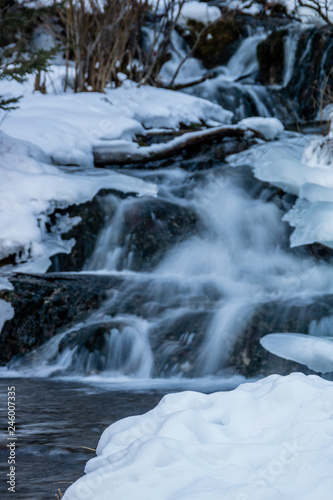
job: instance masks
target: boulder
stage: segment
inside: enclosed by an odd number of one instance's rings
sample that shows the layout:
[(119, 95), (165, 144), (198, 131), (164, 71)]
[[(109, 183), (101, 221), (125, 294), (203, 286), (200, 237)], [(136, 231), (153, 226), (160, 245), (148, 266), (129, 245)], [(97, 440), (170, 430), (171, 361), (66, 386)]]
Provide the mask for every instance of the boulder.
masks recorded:
[(0, 299), (10, 302), (15, 311), (14, 317), (5, 323), (0, 336), (0, 364), (6, 364), (13, 356), (31, 351), (44, 343), (58, 333), (61, 328), (69, 327), (83, 318), (93, 310), (98, 308), (108, 296), (111, 290), (118, 290), (124, 280), (120, 278), (108, 276), (70, 275), (63, 276), (55, 274), (39, 275), (23, 275), (17, 274), (8, 278), (14, 287), (14, 290), (0, 290)]

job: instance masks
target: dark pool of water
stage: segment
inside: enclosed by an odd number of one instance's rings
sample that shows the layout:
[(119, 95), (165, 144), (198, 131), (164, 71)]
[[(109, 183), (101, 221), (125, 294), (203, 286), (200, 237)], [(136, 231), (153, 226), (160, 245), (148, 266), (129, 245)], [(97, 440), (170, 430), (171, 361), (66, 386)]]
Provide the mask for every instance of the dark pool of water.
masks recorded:
[[(63, 493), (73, 480), (74, 481), (83, 475), (84, 467), (88, 459), (94, 456), (94, 452), (81, 447), (83, 446), (95, 449), (102, 431), (113, 422), (131, 415), (142, 414), (156, 406), (165, 393), (155, 391), (135, 392), (117, 391), (87, 386), (78, 382), (68, 382), (43, 379), (0, 379), (0, 409), (1, 431), (0, 457), (1, 465), (1, 481), (0, 498), (18, 500), (41, 500), (54, 499), (59, 487)], [(16, 490), (15, 494), (7, 490), (6, 475), (9, 471), (7, 442), (7, 386), (16, 386)]]

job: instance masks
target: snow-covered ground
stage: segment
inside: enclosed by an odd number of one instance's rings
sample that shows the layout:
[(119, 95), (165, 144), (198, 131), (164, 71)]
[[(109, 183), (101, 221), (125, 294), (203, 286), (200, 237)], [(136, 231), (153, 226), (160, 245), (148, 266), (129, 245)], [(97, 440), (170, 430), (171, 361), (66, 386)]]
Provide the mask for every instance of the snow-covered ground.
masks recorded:
[(221, 12), (219, 8), (214, 6), (210, 6), (204, 2), (194, 1), (190, 1), (183, 4), (178, 20), (179, 25), (185, 28), (189, 21), (195, 21), (206, 25), (214, 22), (221, 18)]
[(233, 391), (216, 393), (209, 395), (193, 392), (166, 395), (157, 407), (144, 415), (126, 418), (112, 425), (104, 431), (97, 448), (97, 457), (90, 460), (85, 467), (86, 475), (68, 488), (63, 500), (123, 500), (127, 498), (134, 500), (221, 500), (331, 500), (333, 488), (332, 464), (333, 446), (333, 384), (315, 376), (306, 376), (298, 373), (283, 377), (274, 375), (253, 383), (243, 384)]

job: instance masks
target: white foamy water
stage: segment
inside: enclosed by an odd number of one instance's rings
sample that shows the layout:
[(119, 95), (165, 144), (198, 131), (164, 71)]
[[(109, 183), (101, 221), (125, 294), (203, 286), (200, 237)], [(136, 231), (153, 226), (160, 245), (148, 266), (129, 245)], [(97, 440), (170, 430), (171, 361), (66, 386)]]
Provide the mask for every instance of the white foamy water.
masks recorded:
[[(87, 266), (89, 273), (117, 274), (124, 277), (124, 285), (107, 300), (98, 312), (76, 327), (78, 340), (57, 351), (64, 334), (51, 340), (48, 345), (25, 357), (25, 362), (33, 360), (30, 369), (44, 375), (69, 376), (107, 377), (111, 380), (122, 376), (144, 380), (163, 377), (191, 377), (216, 376), (229, 366), (229, 359), (236, 341), (242, 334), (251, 318), (261, 304), (282, 300), (288, 303), (311, 303), (311, 297), (333, 292), (333, 270), (329, 265), (316, 261), (302, 253), (290, 253), (288, 227), (282, 220), (283, 213), (274, 203), (267, 201), (267, 193), (258, 198), (251, 197), (251, 188), (240, 164), (235, 171), (239, 175), (226, 175), (222, 168), (207, 172), (193, 184), (190, 174), (175, 172), (163, 175), (159, 172), (140, 175), (159, 184), (160, 195), (169, 202), (177, 202), (197, 214), (199, 227), (196, 233), (168, 249), (160, 262), (149, 272), (134, 271), (132, 267), (132, 248), (127, 245), (130, 234), (126, 234), (124, 226), (128, 211), (135, 220), (137, 206), (144, 201), (131, 198), (120, 200), (110, 196), (111, 215), (97, 242), (95, 251)], [(284, 148), (295, 152), (294, 139), (283, 139)], [(22, 360), (12, 364), (13, 369), (28, 370)], [(310, 326), (312, 331), (321, 329), (313, 321)], [(244, 155), (244, 161), (253, 162), (250, 155)], [(259, 155), (252, 151), (252, 155), (258, 163)], [(39, 355), (44, 356), (44, 362), (40, 363)], [(152, 208), (151, 221), (155, 217)], [(159, 220), (154, 219), (159, 229)]]

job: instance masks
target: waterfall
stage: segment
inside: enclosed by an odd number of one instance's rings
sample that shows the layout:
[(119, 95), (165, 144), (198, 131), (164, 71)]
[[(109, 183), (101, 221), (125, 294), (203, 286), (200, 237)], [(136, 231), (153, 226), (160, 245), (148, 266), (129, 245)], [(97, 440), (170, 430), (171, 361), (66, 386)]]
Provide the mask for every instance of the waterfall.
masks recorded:
[[(237, 341), (255, 330), (263, 335), (276, 325), (276, 317), (280, 318), (282, 326), (292, 321), (295, 328), (305, 328), (314, 334), (326, 328), (325, 309), (316, 305), (306, 313), (298, 313), (311, 305), (313, 295), (333, 293), (333, 270), (324, 263), (314, 265), (311, 257), (289, 250), (288, 227), (282, 220), (283, 213), (274, 202), (267, 201), (267, 189), (258, 192), (258, 183), (248, 178), (247, 170), (239, 167), (229, 172), (220, 167), (198, 176), (175, 169), (163, 174), (161, 170), (154, 172), (136, 171), (136, 175), (153, 180), (159, 185), (160, 198), (153, 202), (149, 197), (120, 199), (112, 195), (107, 199), (112, 209), (98, 240), (93, 254), (86, 265), (86, 272), (123, 276), (122, 286), (111, 292), (101, 308), (67, 331), (58, 335), (31, 355), (13, 360), (10, 368), (27, 373), (62, 375), (70, 374), (109, 377), (198, 377), (219, 375), (229, 368)], [(166, 209), (157, 212), (158, 202), (169, 209), (169, 221), (177, 201), (181, 209), (196, 214), (196, 220), (200, 222), (195, 231), (182, 240), (169, 246), (165, 243), (168, 226), (160, 218)], [(129, 241), (138, 241), (133, 234), (142, 218), (147, 221), (140, 243), (150, 245), (155, 232), (164, 243), (165, 251), (148, 272), (138, 256), (140, 252)], [(285, 140), (284, 148), (295, 148), (294, 142)], [(137, 259), (133, 268), (133, 251)], [(248, 362), (244, 352), (243, 363)], [(310, 326), (307, 319), (312, 317)]]

